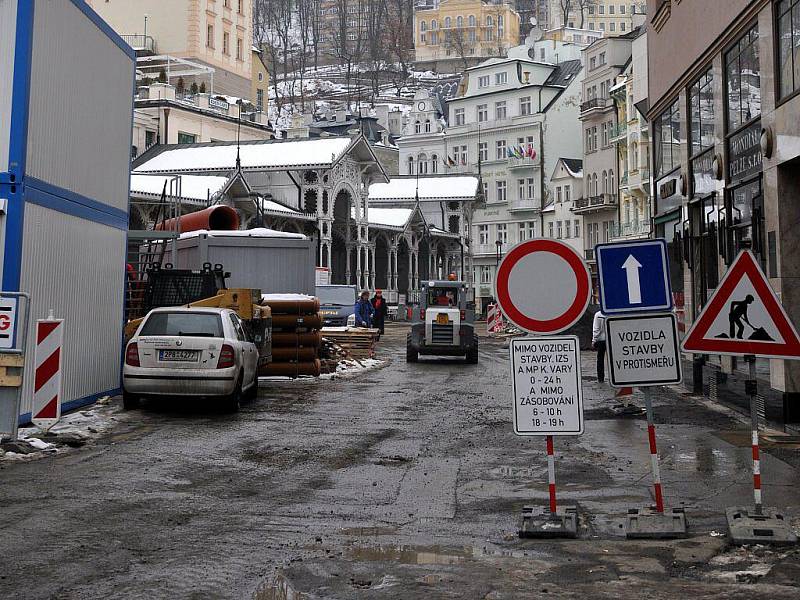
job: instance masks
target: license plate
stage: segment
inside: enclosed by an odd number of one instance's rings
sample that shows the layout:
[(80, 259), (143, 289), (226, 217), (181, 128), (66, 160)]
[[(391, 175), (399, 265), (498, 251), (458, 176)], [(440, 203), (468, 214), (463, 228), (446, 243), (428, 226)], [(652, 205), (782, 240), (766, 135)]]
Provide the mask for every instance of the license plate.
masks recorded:
[(449, 318), (447, 314), (438, 314), (436, 320), (437, 324), (444, 325), (450, 324), (449, 323)]
[(194, 350), (160, 350), (160, 361), (173, 361), (192, 362), (198, 360), (199, 352)]

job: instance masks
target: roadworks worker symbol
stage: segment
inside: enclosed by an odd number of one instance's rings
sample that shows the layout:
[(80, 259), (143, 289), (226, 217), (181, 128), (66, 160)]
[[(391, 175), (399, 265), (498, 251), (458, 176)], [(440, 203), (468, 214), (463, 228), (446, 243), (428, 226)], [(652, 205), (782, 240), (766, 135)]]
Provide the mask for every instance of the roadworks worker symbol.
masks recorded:
[(705, 354), (749, 355), (777, 358), (800, 358), (800, 338), (751, 251), (741, 252), (726, 273), (713, 295), (686, 335), (682, 345), (684, 351)]

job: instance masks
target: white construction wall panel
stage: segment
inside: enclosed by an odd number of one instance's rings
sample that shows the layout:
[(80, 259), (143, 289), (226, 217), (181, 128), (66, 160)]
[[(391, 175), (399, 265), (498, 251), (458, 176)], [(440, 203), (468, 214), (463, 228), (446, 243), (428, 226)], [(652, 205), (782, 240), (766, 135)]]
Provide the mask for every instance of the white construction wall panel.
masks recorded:
[(13, 79), (16, 36), (16, 16), (17, 0), (0, 0), (0, 172), (5, 172), (9, 170), (9, 141), (11, 116)]
[(34, 28), (26, 175), (127, 212), (130, 151), (132, 124), (133, 60), (70, 0), (36, 0), (34, 14)]
[[(56, 317), (65, 319), (63, 374), (63, 403), (119, 388), (120, 378), (126, 236), (124, 231), (64, 214), (35, 204), (25, 203), (21, 290), (31, 293), (33, 310), (28, 347), (29, 364), (33, 363), (33, 329), (36, 319), (46, 318), (50, 308)], [(34, 371), (28, 369), (24, 378), (22, 414), (30, 412)]]

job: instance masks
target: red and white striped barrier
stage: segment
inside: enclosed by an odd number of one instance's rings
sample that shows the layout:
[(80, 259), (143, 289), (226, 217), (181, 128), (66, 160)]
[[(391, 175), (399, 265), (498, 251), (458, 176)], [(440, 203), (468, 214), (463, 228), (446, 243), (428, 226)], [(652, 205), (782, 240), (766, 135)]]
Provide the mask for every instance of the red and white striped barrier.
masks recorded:
[(502, 313), (497, 305), (491, 304), (487, 307), (487, 333), (498, 333), (503, 331), (505, 327)]
[(761, 484), (760, 461), (759, 437), (757, 428), (752, 431), (752, 445), (753, 467), (754, 500), (756, 510), (760, 513), (762, 506), (762, 495)]
[(550, 511), (554, 516), (557, 511), (556, 492), (555, 469), (553, 436), (551, 435), (546, 436), (548, 472), (549, 496)]
[(57, 423), (60, 418), (61, 410), (63, 347), (64, 320), (51, 318), (46, 320), (38, 320), (36, 326), (35, 368), (32, 419), (33, 424), (45, 431)]
[(653, 481), (657, 512), (664, 513), (664, 508), (663, 495), (660, 474), (659, 460), (656, 442), (655, 427), (653, 423), (648, 423), (648, 430), (649, 444), (651, 459), (651, 465)]

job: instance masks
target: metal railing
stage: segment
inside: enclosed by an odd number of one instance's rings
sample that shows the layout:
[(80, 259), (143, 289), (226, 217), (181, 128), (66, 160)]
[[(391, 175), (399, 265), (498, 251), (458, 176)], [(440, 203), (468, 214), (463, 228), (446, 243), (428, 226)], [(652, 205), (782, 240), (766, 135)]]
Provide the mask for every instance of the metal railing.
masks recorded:
[(153, 37), (140, 34), (129, 34), (120, 36), (125, 42), (135, 50), (140, 51), (146, 51), (155, 54), (156, 52), (156, 44)]
[(639, 219), (641, 220), (631, 221), (627, 223), (613, 223), (611, 229), (611, 236), (615, 238), (649, 235), (651, 231), (651, 223), (650, 219)]
[(596, 108), (605, 108), (608, 104), (609, 99), (607, 98), (596, 97), (588, 100), (581, 103), (580, 107), (580, 111), (583, 112)]
[(610, 207), (615, 205), (617, 201), (616, 194), (605, 193), (594, 196), (577, 198), (574, 202), (573, 210), (577, 210), (591, 208), (601, 208), (606, 206)]
[(619, 123), (619, 124), (612, 126), (610, 136), (611, 140), (615, 140), (619, 138), (623, 137), (627, 135), (628, 128), (627, 123)]

